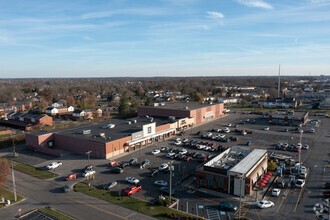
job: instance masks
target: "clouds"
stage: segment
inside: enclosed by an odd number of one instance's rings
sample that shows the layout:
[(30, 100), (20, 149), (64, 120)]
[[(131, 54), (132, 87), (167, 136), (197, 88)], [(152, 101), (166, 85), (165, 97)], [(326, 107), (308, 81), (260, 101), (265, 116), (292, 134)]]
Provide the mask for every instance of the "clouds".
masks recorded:
[(110, 17), (116, 15), (131, 15), (150, 16), (163, 15), (165, 14), (165, 10), (161, 8), (127, 8), (125, 9), (121, 9), (106, 11), (101, 11), (86, 13), (81, 16), (82, 19), (88, 19), (103, 18)]
[(237, 2), (243, 5), (250, 7), (260, 8), (267, 9), (274, 9), (274, 7), (268, 3), (263, 1), (264, 0), (234, 0)]
[(222, 25), (223, 25), (222, 18), (223, 20), (224, 16), (222, 13), (213, 11), (207, 11), (206, 14), (207, 14), (206, 17), (208, 18), (216, 21)]

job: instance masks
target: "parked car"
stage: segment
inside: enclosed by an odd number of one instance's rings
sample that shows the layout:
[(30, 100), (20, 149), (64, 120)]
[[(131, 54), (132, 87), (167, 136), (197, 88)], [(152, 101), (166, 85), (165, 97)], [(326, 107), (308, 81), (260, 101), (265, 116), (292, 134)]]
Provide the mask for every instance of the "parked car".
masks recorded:
[(247, 144), (245, 145), (249, 146), (253, 143), (250, 141), (249, 141), (245, 143)]
[(119, 165), (119, 162), (117, 161), (111, 161), (109, 164), (110, 167), (113, 167)]
[(264, 130), (267, 131), (269, 130), (269, 127), (265, 127)]
[(92, 165), (88, 165), (84, 167), (86, 168), (83, 169), (83, 172), (85, 172), (89, 170), (93, 170), (93, 166)]
[(85, 177), (86, 177), (94, 175), (96, 172), (97, 171), (91, 170), (87, 170), (82, 174), (84, 178)]
[(168, 151), (169, 148), (167, 147), (161, 147), (160, 150), (161, 151), (163, 152)]
[(284, 132), (288, 132), (289, 130), (290, 129), (286, 128), (285, 127)]
[(163, 180), (157, 180), (159, 181), (155, 181), (154, 184), (160, 186), (165, 187), (169, 184), (165, 181)]
[(285, 186), (285, 180), (281, 179), (280, 181), (279, 179), (277, 186), (281, 188), (284, 188)]
[(269, 208), (274, 206), (274, 203), (271, 201), (265, 200), (261, 200), (257, 205), (258, 207), (263, 209), (264, 208)]
[(177, 146), (182, 144), (182, 142), (181, 141), (177, 141), (173, 144)]
[(227, 202), (220, 202), (219, 207), (220, 209), (230, 211), (237, 211), (237, 206), (231, 203)]
[(132, 158), (129, 162), (130, 165), (134, 165), (134, 164), (138, 163), (138, 159), (136, 158)]
[(307, 173), (307, 168), (305, 166), (301, 166), (300, 169), (300, 173), (302, 174)]
[(307, 144), (306, 144), (301, 148), (307, 150), (309, 149), (309, 145)]
[(160, 152), (160, 150), (159, 149), (155, 149), (150, 153), (153, 155), (159, 154)]
[(323, 195), (326, 197), (324, 198), (329, 198), (330, 196), (330, 191), (327, 191), (323, 192)]
[(171, 157), (175, 155), (175, 153), (174, 152), (170, 152), (165, 156), (167, 157)]
[(65, 192), (65, 193), (70, 191), (71, 190), (69, 186), (67, 185), (66, 185), (62, 187), (63, 192)]
[(129, 189), (125, 190), (124, 193), (126, 196), (130, 196), (135, 193), (141, 190), (142, 188), (142, 186), (138, 186), (132, 185), (134, 186), (130, 186)]
[(155, 169), (151, 171), (148, 175), (150, 177), (152, 177), (156, 175), (157, 173), (158, 175), (159, 170), (157, 169)]
[(130, 163), (124, 162), (126, 163), (123, 163), (119, 166), (122, 168), (124, 168), (130, 166)]
[(132, 184), (136, 184), (135, 185), (139, 183), (140, 181), (134, 177), (126, 177), (125, 180), (126, 181)]
[(185, 137), (182, 141), (182, 143), (184, 143), (188, 142), (188, 139), (186, 138)]
[(192, 157), (191, 156), (187, 156), (183, 159), (186, 161), (188, 161), (192, 160)]
[(150, 164), (150, 161), (147, 159), (146, 159), (141, 163), (140, 168), (141, 169), (145, 168), (146, 166)]
[(77, 174), (73, 173), (75, 174), (71, 174), (67, 177), (66, 178), (65, 180), (68, 181), (74, 179), (78, 178), (77, 177)]
[[(170, 191), (168, 187), (161, 187), (160, 190), (162, 193), (167, 194), (169, 195), (169, 191)], [(173, 187), (171, 190), (171, 195), (174, 195), (175, 194), (175, 190)]]
[(298, 179), (295, 185), (297, 188), (301, 188), (305, 185), (305, 181), (302, 179)]
[(274, 188), (271, 194), (271, 195), (276, 197), (279, 196), (279, 195), (281, 191), (280, 189), (276, 188)]
[(310, 132), (313, 133), (315, 133), (315, 129), (313, 128), (311, 128)]
[(62, 162), (52, 162), (52, 163), (46, 166), (46, 167), (48, 170), (53, 169), (55, 169), (62, 165)]
[(111, 188), (115, 187), (118, 183), (115, 181), (113, 181), (109, 183), (106, 187), (106, 189), (110, 190)]
[(188, 151), (185, 149), (181, 149), (179, 152), (179, 153), (184, 154), (186, 154)]
[(167, 163), (163, 163), (158, 169), (158, 170), (162, 171), (166, 169), (166, 167), (167, 169), (169, 165)]
[(118, 174), (123, 173), (124, 169), (120, 167), (117, 167), (113, 169), (112, 170), (113, 173), (117, 173)]

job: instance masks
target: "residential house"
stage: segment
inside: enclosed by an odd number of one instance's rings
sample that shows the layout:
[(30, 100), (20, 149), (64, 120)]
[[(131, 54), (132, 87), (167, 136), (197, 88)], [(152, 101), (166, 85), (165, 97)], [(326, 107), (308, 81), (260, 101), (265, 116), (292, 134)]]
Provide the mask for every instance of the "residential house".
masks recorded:
[(264, 101), (260, 101), (259, 104), (263, 106), (265, 108), (297, 108), (298, 104), (297, 100), (294, 98), (275, 98), (268, 100)]
[(74, 111), (74, 107), (72, 106), (61, 106), (59, 107), (50, 107), (46, 108), (45, 113), (49, 115), (54, 115), (61, 114), (72, 113)]

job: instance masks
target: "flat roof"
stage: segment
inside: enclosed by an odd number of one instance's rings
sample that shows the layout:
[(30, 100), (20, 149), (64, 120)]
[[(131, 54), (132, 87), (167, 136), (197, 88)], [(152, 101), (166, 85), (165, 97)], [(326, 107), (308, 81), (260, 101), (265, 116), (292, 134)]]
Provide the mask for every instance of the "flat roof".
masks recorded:
[[(143, 125), (152, 123), (156, 122), (156, 127), (164, 124), (173, 123), (173, 121), (171, 121), (166, 117), (152, 117), (152, 122), (151, 121), (151, 117), (148, 118), (144, 116), (140, 117), (132, 118), (126, 120), (122, 119), (112, 119), (96, 123), (94, 122), (76, 127), (72, 127), (63, 129), (57, 131), (49, 132), (38, 132), (33, 134), (39, 135), (43, 135), (48, 133), (52, 133), (67, 136), (98, 142), (105, 143), (120, 139), (126, 137), (131, 136), (133, 133), (142, 131)], [(115, 127), (111, 128), (104, 128), (109, 125), (114, 123)], [(83, 131), (87, 131), (85, 130), (90, 130), (90, 134), (83, 134)], [(105, 138), (101, 137), (99, 133), (104, 133)]]
[(245, 174), (249, 172), (252, 168), (267, 152), (267, 150), (259, 149), (255, 149), (250, 153), (242, 160), (235, 166), (229, 171), (232, 172), (233, 172), (241, 174)]
[(187, 101), (189, 102), (181, 101), (175, 101), (171, 102), (164, 102), (164, 105), (161, 105), (161, 103), (159, 103), (159, 106), (144, 106), (140, 108), (153, 108), (164, 109), (183, 110), (188, 110), (186, 111), (194, 110), (202, 108), (216, 105), (220, 104), (224, 104), (222, 103), (214, 102), (211, 104), (210, 104), (207, 102), (201, 103), (203, 102), (193, 102)]

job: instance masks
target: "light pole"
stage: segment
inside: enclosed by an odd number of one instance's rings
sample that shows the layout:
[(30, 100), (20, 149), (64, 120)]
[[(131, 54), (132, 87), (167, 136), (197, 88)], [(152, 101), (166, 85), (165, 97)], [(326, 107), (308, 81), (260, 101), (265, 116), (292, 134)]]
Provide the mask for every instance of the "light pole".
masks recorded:
[(240, 177), (240, 195), (239, 210), (239, 214), (238, 219), (240, 219), (241, 213), (241, 207), (242, 193), (242, 181), (244, 181), (244, 188), (245, 186), (245, 178), (242, 174)]
[(16, 187), (14, 173), (14, 164), (12, 160), (11, 162), (12, 176), (13, 185), (14, 195), (15, 203), (17, 200)]
[(171, 204), (171, 199), (172, 185), (172, 165), (173, 161), (171, 159), (170, 164), (170, 179), (169, 194), (169, 198)]
[(90, 155), (92, 151), (90, 151), (90, 150), (86, 152), (86, 154), (88, 157), (88, 165), (90, 165)]
[(302, 136), (303, 132), (301, 131), (300, 137), (300, 141), (301, 147), (299, 150), (299, 164), (301, 167), (301, 157), (302, 143)]

